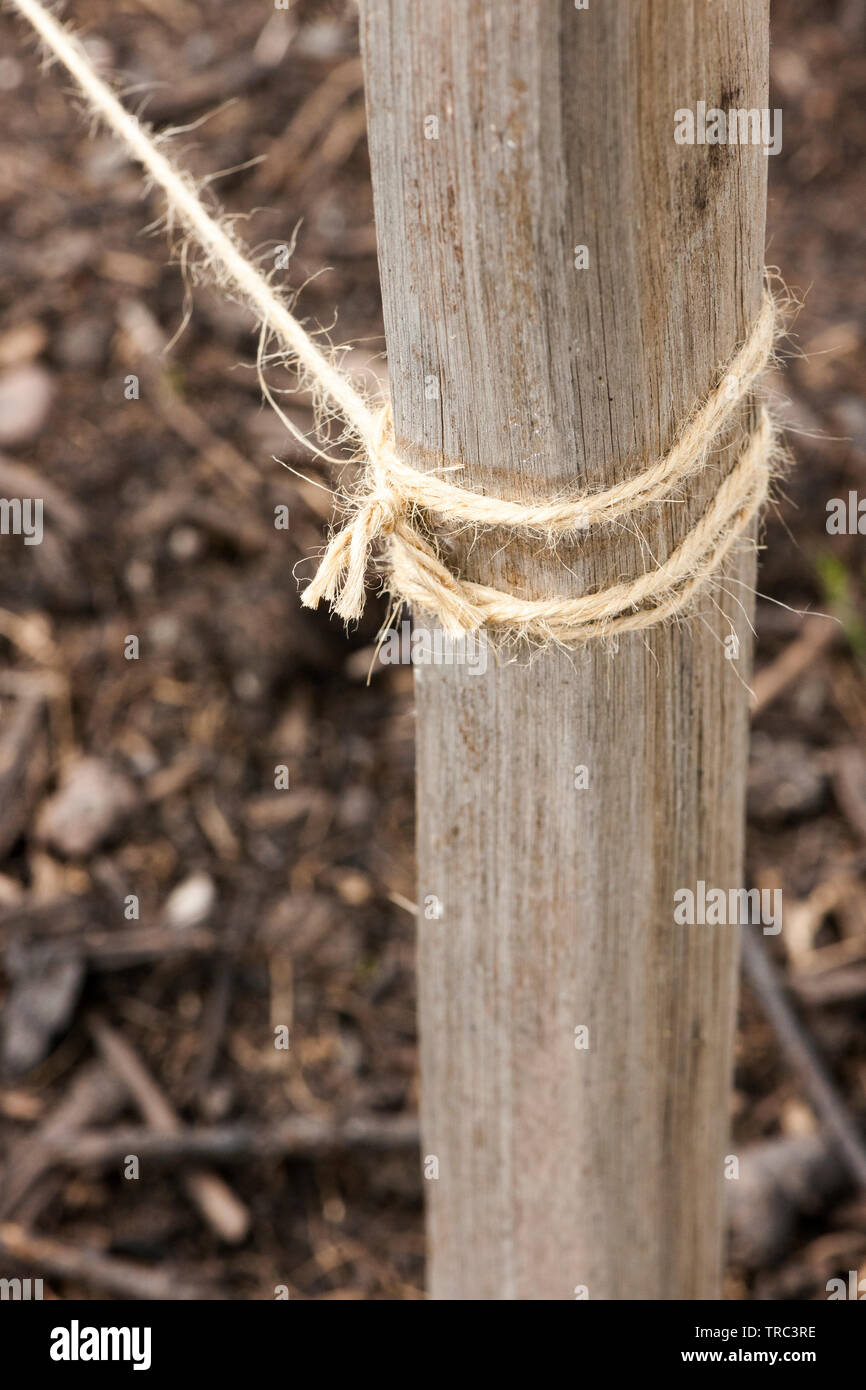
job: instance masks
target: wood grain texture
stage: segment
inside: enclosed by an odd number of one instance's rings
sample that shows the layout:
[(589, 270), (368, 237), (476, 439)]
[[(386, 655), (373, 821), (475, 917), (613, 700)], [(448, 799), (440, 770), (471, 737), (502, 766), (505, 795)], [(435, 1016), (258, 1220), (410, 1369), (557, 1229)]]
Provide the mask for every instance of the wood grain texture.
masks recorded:
[[(735, 928), (673, 925), (673, 892), (701, 880), (725, 888), (741, 885), (752, 553), (746, 548), (686, 624), (624, 638), (615, 653), (594, 647), (471, 672), (464, 666), (417, 670), (419, 902), (435, 894), (443, 916), (418, 921), (423, 1153), (438, 1157), (439, 1177), (427, 1182), (431, 1296), (438, 1299), (571, 1299), (580, 1285), (595, 1299), (701, 1299), (719, 1296), (728, 1102), (738, 945)], [(362, 39), (388, 353), (397, 433), (409, 461), (421, 466), (462, 459), (466, 486), (529, 498), (620, 479), (670, 443), (678, 420), (712, 385), (760, 306), (767, 159), (759, 148), (674, 144), (674, 112), (683, 106), (764, 107), (768, 98), (766, 0), (623, 0), (578, 11), (570, 0), (361, 0)], [(520, 594), (575, 593), (622, 578), (667, 555), (735, 456), (729, 439), (689, 498), (558, 555), (499, 534), (449, 538), (450, 560), (469, 578), (501, 584)], [(736, 632), (740, 658), (726, 660), (723, 637)], [(576, 245), (589, 247), (589, 268), (574, 268)], [(589, 1050), (575, 1049), (575, 1027), (589, 1028)], [(589, 787), (575, 788), (575, 766), (587, 766)], [(425, 138), (426, 117), (438, 117), (438, 139)]]

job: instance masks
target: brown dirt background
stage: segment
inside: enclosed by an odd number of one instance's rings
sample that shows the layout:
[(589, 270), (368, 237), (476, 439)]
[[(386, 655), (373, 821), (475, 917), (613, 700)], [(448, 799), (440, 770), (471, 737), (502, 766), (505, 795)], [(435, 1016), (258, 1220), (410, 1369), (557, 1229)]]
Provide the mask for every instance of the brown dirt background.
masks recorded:
[[(0, 540), (0, 941), (5, 1022), (0, 1049), (0, 1275), (41, 1274), (52, 1298), (143, 1296), (155, 1271), (175, 1298), (201, 1287), (217, 1297), (331, 1299), (410, 1299), (423, 1297), (422, 1177), (411, 1134), (417, 1099), (412, 922), (413, 720), (410, 672), (378, 666), (365, 684), (381, 608), (348, 639), (337, 624), (299, 610), (296, 585), (320, 544), (329, 498), (273, 461), (315, 472), (259, 398), (251, 317), (207, 287), (194, 288), (191, 320), (165, 356), (159, 350), (183, 323), (184, 281), (153, 224), (160, 204), (106, 133), (89, 131), (58, 72), (44, 73), (20, 23), (3, 13), (0, 31), (0, 494), (46, 497), (46, 542), (25, 552), (16, 537)], [(784, 150), (770, 165), (768, 259), (803, 301), (774, 390), (796, 462), (768, 524), (759, 588), (757, 670), (774, 676), (802, 652), (801, 667), (755, 717), (748, 831), (749, 884), (784, 889), (787, 930), (771, 950), (856, 1125), (866, 1117), (866, 837), (864, 537), (826, 534), (826, 501), (866, 487), (864, 289), (866, 16), (863, 0), (785, 0), (773, 6), (772, 105), (784, 108)], [(349, 361), (361, 371), (384, 347), (354, 6), (300, 1), (289, 14), (223, 0), (74, 0), (65, 12), (158, 128), (208, 121), (176, 140), (197, 175), (226, 170), (217, 191), (264, 260), (301, 225), (286, 284), (303, 288), (300, 312), (355, 347)], [(743, 990), (733, 1105), (735, 1154), (759, 1153), (725, 1288), (732, 1299), (824, 1299), (827, 1278), (866, 1269), (866, 1198), (838, 1171), (806, 1093), (755, 998)], [(236, 1147), (207, 1161), (219, 1212), (207, 1219), (189, 1195), (189, 1159), (145, 1160), (138, 1181), (125, 1180), (118, 1156), (88, 1161), (63, 1139), (142, 1125), (140, 1107), (108, 1085), (98, 1043), (100, 1020), (126, 1043), (183, 1122)], [(288, 1115), (307, 1125), (305, 1154), (255, 1153)], [(213, 1225), (243, 1205), (246, 1236), (227, 1242)], [(293, 394), (285, 404), (301, 428), (311, 428), (310, 399)], [(795, 609), (836, 615), (829, 642)], [(273, 1028), (291, 1027), (290, 1051), (274, 1051)], [(291, 790), (274, 791), (275, 765), (291, 768)], [(290, 530), (274, 530), (274, 506), (290, 507)], [(128, 634), (140, 637), (141, 660), (123, 659)], [(127, 894), (140, 896), (140, 920), (123, 917)], [(128, 374), (140, 377), (140, 399), (123, 397)]]

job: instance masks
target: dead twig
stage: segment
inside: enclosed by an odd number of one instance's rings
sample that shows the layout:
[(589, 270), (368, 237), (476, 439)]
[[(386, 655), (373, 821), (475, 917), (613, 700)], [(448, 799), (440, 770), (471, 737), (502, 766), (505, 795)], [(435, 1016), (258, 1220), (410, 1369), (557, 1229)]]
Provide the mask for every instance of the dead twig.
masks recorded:
[(79, 1280), (88, 1285), (135, 1299), (175, 1301), (220, 1299), (223, 1295), (186, 1282), (174, 1272), (106, 1255), (88, 1248), (60, 1242), (37, 1234), (18, 1224), (6, 1223), (0, 1225), (0, 1254), (30, 1269), (40, 1269), (55, 1277)]
[(0, 1197), (0, 1220), (12, 1215), (45, 1172), (55, 1161), (51, 1151), (56, 1142), (70, 1142), (82, 1128), (99, 1123), (110, 1123), (121, 1110), (126, 1099), (126, 1089), (104, 1063), (94, 1060), (79, 1069), (63, 1098), (45, 1118), (36, 1130), (13, 1146), (8, 1156)]
[(191, 1076), (188, 1089), (191, 1096), (200, 1097), (215, 1067), (225, 1034), (232, 1002), (235, 973), (235, 962), (231, 957), (222, 955), (213, 962), (213, 979), (205, 1008), (200, 1033), (199, 1055)]
[(179, 954), (205, 954), (218, 950), (218, 941), (208, 929), (191, 927), (180, 930), (156, 927), (141, 928), (106, 932), (94, 931), (36, 941), (30, 944), (20, 943), (21, 952), (36, 965), (42, 966), (80, 957), (85, 958), (90, 969), (101, 970), (122, 969)]
[(743, 930), (743, 962), (746, 975), (774, 1028), (784, 1053), (800, 1077), (814, 1109), (834, 1139), (853, 1177), (861, 1187), (866, 1188), (866, 1144), (812, 1040), (791, 1005), (776, 969), (766, 952), (762, 941), (753, 927), (747, 925)]
[(836, 801), (851, 828), (862, 841), (866, 844), (866, 759), (858, 748), (847, 747), (835, 750), (832, 784)]
[[(128, 1043), (102, 1018), (92, 1014), (88, 1020), (89, 1030), (103, 1058), (124, 1082), (146, 1121), (156, 1130), (166, 1134), (182, 1131), (182, 1122), (166, 1097)], [(246, 1237), (250, 1224), (250, 1212), (221, 1177), (209, 1171), (196, 1169), (183, 1175), (183, 1183), (188, 1196), (207, 1224), (227, 1243), (238, 1243)]]
[(129, 301), (119, 307), (120, 326), (128, 340), (131, 354), (139, 374), (144, 376), (152, 391), (156, 406), (168, 426), (194, 453), (204, 465), (209, 465), (218, 472), (242, 495), (249, 496), (261, 485), (261, 474), (226, 438), (216, 434), (203, 416), (173, 388), (163, 355), (168, 341), (157, 322), (144, 305), (137, 301)]
[(797, 995), (806, 1004), (824, 1006), (866, 998), (866, 962), (862, 961), (842, 967), (829, 968), (821, 973), (797, 973), (792, 980), (792, 986)]
[(810, 615), (804, 622), (797, 638), (787, 646), (773, 662), (755, 674), (752, 681), (751, 711), (753, 718), (761, 713), (791, 684), (806, 671), (823, 651), (829, 648), (840, 632), (840, 626), (834, 619), (819, 615)]
[(363, 85), (363, 74), (360, 58), (352, 57), (339, 63), (326, 77), (303, 103), (281, 135), (272, 141), (252, 179), (253, 188), (272, 191), (278, 188), (284, 188), (317, 139), (330, 128), (339, 110)]
[(44, 693), (36, 689), (19, 700), (11, 713), (6, 714), (0, 739), (0, 855), (5, 857), (25, 827), (48, 773)]
[(107, 1131), (53, 1133), (43, 1141), (43, 1157), (50, 1163), (72, 1167), (102, 1167), (122, 1160), (130, 1152), (151, 1162), (167, 1164), (189, 1161), (240, 1162), (265, 1158), (319, 1159), (362, 1150), (377, 1152), (414, 1152), (419, 1144), (418, 1124), (414, 1116), (357, 1116), (338, 1123), (299, 1114), (267, 1127), (234, 1124), (186, 1127), (170, 1133), (138, 1126), (119, 1126)]

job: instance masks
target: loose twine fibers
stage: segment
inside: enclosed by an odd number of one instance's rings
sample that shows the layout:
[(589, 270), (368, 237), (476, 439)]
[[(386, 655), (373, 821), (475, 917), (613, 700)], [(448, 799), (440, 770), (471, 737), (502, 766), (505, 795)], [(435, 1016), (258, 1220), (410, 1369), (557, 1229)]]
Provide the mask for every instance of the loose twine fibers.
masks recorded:
[[(397, 453), (389, 405), (370, 401), (316, 344), (237, 241), (231, 228), (206, 211), (193, 180), (166, 157), (154, 137), (95, 72), (79, 40), (36, 0), (10, 0), (79, 85), (92, 111), (119, 137), (165, 195), (170, 223), (176, 218), (201, 248), (208, 268), (255, 311), (262, 327), (262, 343), (272, 334), (315, 397), (343, 419), (365, 462), (359, 486), (347, 501), (349, 520), (331, 537), (315, 575), (302, 594), (302, 604), (313, 609), (324, 599), (347, 622), (361, 617), (366, 599), (366, 582), (375, 546), (383, 547), (386, 584), (393, 597), (432, 614), (450, 635), (484, 630), (495, 639), (525, 638), (538, 645), (576, 646), (586, 641), (650, 628), (685, 612), (702, 585), (717, 571), (767, 499), (774, 454), (774, 429), (765, 408), (760, 409), (756, 426), (701, 517), (663, 563), (631, 579), (577, 597), (528, 599), (456, 576), (444, 565), (431, 538), (431, 516), (450, 525), (505, 528), (542, 537), (549, 544), (587, 532), (591, 527), (623, 521), (637, 511), (672, 499), (704, 466), (755, 387), (773, 352), (776, 307), (769, 292), (747, 337), (713, 389), (680, 430), (671, 449), (649, 467), (610, 488), (547, 502), (528, 503), (469, 492), (435, 473), (412, 468)], [(280, 410), (285, 425), (298, 433)]]

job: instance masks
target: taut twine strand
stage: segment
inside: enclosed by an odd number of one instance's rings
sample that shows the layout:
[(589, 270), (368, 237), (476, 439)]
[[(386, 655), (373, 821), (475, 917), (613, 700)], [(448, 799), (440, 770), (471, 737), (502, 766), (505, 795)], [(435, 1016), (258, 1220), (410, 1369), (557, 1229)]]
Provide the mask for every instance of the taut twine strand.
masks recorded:
[(705, 466), (772, 356), (775, 331), (775, 304), (768, 293), (748, 336), (703, 404), (691, 414), (668, 452), (642, 471), (607, 489), (543, 503), (498, 498), (466, 490), (434, 473), (413, 469), (397, 453), (389, 405), (369, 400), (316, 344), (226, 226), (205, 209), (192, 178), (167, 159), (146, 127), (122, 105), (113, 91), (95, 72), (79, 40), (36, 0), (10, 0), (79, 85), (94, 113), (116, 134), (164, 194), (170, 214), (178, 218), (225, 283), (255, 311), (264, 335), (273, 334), (304, 379), (340, 414), (362, 450), (366, 465), (345, 525), (333, 535), (301, 602), (314, 609), (323, 598), (346, 622), (361, 617), (374, 547), (384, 547), (387, 585), (392, 595), (432, 614), (453, 635), (485, 628), (495, 637), (525, 637), (537, 644), (577, 645), (587, 640), (650, 628), (685, 611), (702, 585), (717, 571), (768, 497), (775, 434), (766, 410), (701, 517), (663, 563), (630, 580), (574, 598), (523, 599), (497, 588), (461, 579), (444, 565), (430, 536), (429, 517), (461, 526), (506, 528), (543, 537), (550, 545), (601, 524), (621, 522), (638, 510), (670, 500)]

